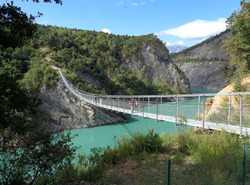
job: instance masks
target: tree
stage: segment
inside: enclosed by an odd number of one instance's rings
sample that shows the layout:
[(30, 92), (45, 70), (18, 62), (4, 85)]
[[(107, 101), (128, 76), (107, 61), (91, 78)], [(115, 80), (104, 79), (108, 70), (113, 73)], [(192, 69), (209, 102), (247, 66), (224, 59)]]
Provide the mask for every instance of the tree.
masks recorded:
[(224, 48), (225, 48), (227, 53), (230, 57), (231, 65), (236, 68), (235, 75), (234, 73), (235, 79), (237, 79), (242, 78), (244, 74), (246, 74), (248, 69), (247, 66), (247, 62), (250, 58), (250, 44), (249, 46), (250, 40), (250, 2), (247, 2), (244, 0), (242, 1), (241, 2), (241, 9), (232, 13), (232, 14), (227, 20), (227, 26), (232, 30), (233, 34), (233, 36), (224, 44)]
[[(18, 133), (24, 133), (24, 132), (29, 129), (26, 127), (31, 127), (29, 123), (26, 118), (28, 118), (27, 114), (30, 113), (28, 112), (34, 113), (34, 108), (37, 107), (38, 102), (36, 98), (31, 98), (31, 95), (26, 92), (25, 90), (21, 89), (20, 85), (16, 81), (15, 77), (11, 76), (7, 72), (2, 69), (0, 71), (0, 120), (1, 124), (0, 126), (0, 130), (5, 130), (3, 129), (10, 128), (14, 131)], [(23, 113), (26, 112), (26, 114)]]
[[(30, 51), (23, 52), (21, 48), (16, 48), (25, 44), (33, 35), (36, 30), (36, 26), (34, 22), (35, 17), (31, 16), (29, 17), (12, 3), (3, 4), (0, 8), (0, 96), (0, 184), (34, 184), (40, 177), (49, 176), (53, 176), (58, 168), (71, 160), (77, 148), (71, 146), (71, 137), (69, 133), (65, 134), (62, 132), (51, 132), (47, 129), (42, 127), (38, 118), (39, 114), (36, 112), (39, 102), (37, 95), (31, 93), (20, 85), (20, 80), (28, 69), (26, 60), (29, 60)], [(44, 2), (51, 2), (48, 0), (44, 0)], [(55, 2), (62, 2), (59, 0), (55, 0)]]
[(34, 23), (35, 17), (31, 15), (29, 18), (23, 11), (22, 12), (20, 7), (13, 6), (13, 2), (9, 3), (7, 3), (7, 5), (3, 4), (0, 8), (0, 45), (4, 48), (10, 47), (15, 48), (15, 47), (22, 46), (27, 40), (27, 39), (31, 38), (36, 30), (36, 27)]
[(9, 129), (5, 130), (5, 132), (1, 133), (2, 139), (0, 150), (0, 184), (4, 184), (8, 185), (15, 184), (21, 185), (22, 184), (32, 184), (36, 182), (41, 177), (54, 176), (57, 170), (72, 160), (73, 155), (77, 148), (71, 146), (71, 137), (69, 133), (65, 134), (61, 132), (57, 132), (52, 135), (41, 127), (37, 128), (34, 128), (24, 135), (13, 134), (13, 132)]

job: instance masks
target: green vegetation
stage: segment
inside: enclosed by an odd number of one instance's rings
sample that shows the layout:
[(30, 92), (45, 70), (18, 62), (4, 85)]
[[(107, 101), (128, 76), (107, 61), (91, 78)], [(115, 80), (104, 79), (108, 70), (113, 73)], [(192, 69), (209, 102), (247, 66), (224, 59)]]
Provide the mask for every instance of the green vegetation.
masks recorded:
[[(3, 67), (14, 68), (24, 76), (22, 83), (29, 89), (39, 91), (43, 84), (51, 86), (57, 80), (57, 76), (54, 70), (50, 69), (51, 64), (67, 70), (65, 71), (66, 77), (76, 85), (88, 92), (106, 94), (115, 94), (119, 92), (123, 94), (172, 94), (176, 92), (176, 89), (165, 84), (153, 85), (146, 74), (134, 72), (124, 65), (122, 61), (134, 54), (137, 55), (138, 51), (142, 46), (151, 42), (161, 43), (153, 34), (138, 37), (132, 36), (117, 36), (100, 32), (61, 28), (50, 26), (41, 26), (37, 25), (37, 31), (34, 38), (26, 45), (15, 49), (10, 48), (2, 49), (0, 54), (1, 62)], [(84, 77), (86, 73), (91, 75), (102, 84), (101, 90), (87, 81)], [(178, 89), (177, 93), (182, 93)]]
[[(154, 94), (173, 93), (172, 88), (165, 85), (163, 90), (161, 86), (159, 86), (152, 84), (147, 75), (131, 70), (123, 64), (123, 61), (132, 55), (138, 55), (138, 50), (144, 45), (152, 42), (161, 43), (155, 36), (151, 34), (138, 37), (132, 36), (117, 36), (101, 32), (89, 31), (61, 28), (49, 26), (38, 26), (38, 30), (35, 38), (31, 41), (30, 45), (37, 51), (43, 53), (44, 57), (48, 62), (49, 64), (54, 65), (67, 70), (66, 73), (66, 77), (76, 85), (89, 92), (107, 94), (114, 94), (118, 92), (125, 94)], [(85, 72), (93, 76), (101, 83), (103, 88), (100, 89), (90, 84), (84, 77)], [(164, 89), (168, 88), (168, 90), (164, 90)]]
[[(211, 132), (205, 133), (195, 132), (180, 132), (172, 136), (168, 134), (161, 136), (150, 129), (146, 135), (138, 133), (129, 138), (123, 138), (117, 141), (114, 148), (94, 148), (91, 155), (87, 157), (83, 156), (78, 157), (76, 163), (72, 163), (76, 148), (71, 145), (71, 136), (60, 131), (54, 132), (40, 126), (41, 117), (48, 117), (37, 110), (41, 100), (36, 96), (43, 85), (53, 86), (58, 77), (57, 72), (50, 67), (55, 65), (65, 70), (65, 76), (78, 86), (89, 92), (106, 94), (115, 94), (119, 92), (125, 94), (159, 94), (180, 93), (180, 89), (169, 87), (162, 83), (154, 86), (146, 75), (129, 70), (121, 61), (133, 55), (139, 55), (138, 51), (142, 46), (151, 42), (161, 43), (152, 34), (138, 37), (130, 36), (117, 36), (100, 32), (35, 25), (33, 16), (29, 17), (17, 7), (11, 3), (0, 7), (0, 34), (1, 38), (0, 57), (0, 146), (0, 184), (42, 184), (46, 182), (54, 184), (78, 181), (98, 181), (104, 177), (111, 179), (118, 173), (104, 174), (106, 170), (130, 159), (142, 161), (160, 155), (165, 155), (173, 160), (181, 170), (191, 170), (185, 166), (193, 164), (192, 171), (201, 166), (207, 171), (212, 168), (199, 161), (202, 158), (214, 157), (219, 154), (226, 153), (233, 149), (241, 147), (247, 139), (239, 140), (237, 136), (220, 132)], [(237, 178), (240, 179), (238, 173), (240, 166), (228, 167), (226, 161), (221, 160), (222, 170), (214, 174), (216, 178), (206, 177), (208, 180), (213, 179), (214, 183), (231, 181), (228, 171), (235, 172)], [(92, 74), (102, 85), (104, 89), (99, 89), (85, 80), (83, 73)], [(227, 161), (238, 158), (240, 154), (230, 155)], [(7, 14), (14, 19), (5, 19)], [(249, 7), (247, 3), (243, 2), (243, 7)], [(237, 38), (242, 39), (245, 35), (238, 35)], [(250, 57), (245, 53), (240, 53), (245, 57)], [(62, 2), (59, 0), (55, 0), (56, 4)], [(244, 38), (244, 49), (247, 49)], [(235, 21), (239, 17), (235, 15)], [(233, 25), (239, 25), (232, 21)], [(185, 116), (181, 120), (185, 122)], [(51, 0), (44, 0), (45, 3)], [(194, 175), (190, 172), (190, 177)], [(249, 166), (249, 158), (247, 165)]]
[(0, 184), (4, 184), (8, 185), (15, 184), (32, 184), (37, 183), (37, 179), (46, 176), (54, 176), (56, 169), (70, 161), (74, 155), (76, 148), (71, 146), (71, 140), (72, 136), (55, 131), (54, 132), (42, 127), (39, 118), (43, 116), (37, 110), (41, 100), (37, 97), (37, 93), (42, 84), (52, 85), (50, 79), (55, 77), (48, 67), (48, 63), (42, 62), (43, 53), (35, 51), (35, 49), (29, 46), (22, 46), (27, 43), (34, 33), (36, 27), (33, 23), (34, 17), (28, 18), (26, 14), (22, 12), (20, 8), (16, 7), (12, 3), (7, 5), (3, 4), (0, 8), (0, 34), (1, 38), (0, 63), (0, 151)]
[(0, 8), (0, 23), (1, 21), (0, 30), (0, 41), (1, 45), (3, 48), (12, 47), (22, 46), (26, 41), (28, 39), (32, 37), (36, 29), (35, 25), (34, 24), (35, 17), (33, 16), (27, 17), (26, 13), (22, 12), (20, 8), (13, 5), (13, 2), (7, 3), (7, 5), (3, 4)]
[(187, 119), (185, 115), (186, 114), (180, 114), (179, 112), (178, 119), (178, 124), (183, 125), (187, 123)]
[[(242, 79), (247, 76), (249, 76), (250, 72), (248, 66), (250, 55), (250, 49), (249, 45), (250, 41), (250, 23), (249, 25), (250, 17), (250, 2), (242, 1), (241, 2), (242, 9), (236, 11), (227, 19), (227, 23), (230, 30), (232, 30), (233, 34), (232, 38), (227, 41), (223, 46), (227, 53), (230, 58), (230, 67), (233, 72), (233, 75), (231, 79), (234, 83), (233, 90), (235, 92), (240, 92), (249, 91), (249, 87), (245, 87), (242, 83)], [(212, 113), (208, 118), (209, 121), (221, 123), (227, 123), (228, 111), (219, 110), (219, 111)], [(235, 101), (236, 105), (231, 113), (230, 118), (230, 124), (237, 125), (239, 124), (239, 110), (236, 110), (237, 106), (239, 106), (239, 101), (236, 96)], [(244, 117), (242, 121), (243, 125), (249, 127), (250, 118), (249, 116), (249, 111), (245, 110), (243, 112)], [(220, 106), (224, 107), (228, 107), (228, 100), (224, 100)], [(244, 103), (246, 107), (249, 102), (248, 97), (243, 99)]]
[[(44, 85), (49, 87), (54, 85), (58, 78), (58, 72), (50, 67), (54, 65), (64, 69), (66, 77), (76, 85), (89, 92), (106, 94), (115, 94), (118, 92), (125, 94), (160, 94), (180, 92), (179, 88), (171, 88), (164, 84), (157, 85), (153, 85), (149, 78), (144, 74), (129, 70), (121, 61), (132, 55), (137, 55), (139, 49), (144, 45), (152, 42), (161, 43), (153, 34), (138, 37), (122, 36), (117, 36), (100, 32), (61, 28), (49, 26), (40, 26), (34, 24), (35, 16), (29, 17), (12, 3), (3, 4), (0, 8), (0, 93), (0, 174), (0, 184), (41, 184), (44, 179), (53, 179), (55, 175), (60, 177), (61, 169), (69, 169), (71, 162), (77, 148), (71, 146), (71, 136), (60, 131), (51, 131), (40, 125), (42, 119), (49, 119), (48, 116), (38, 111), (38, 107), (42, 100), (38, 96), (39, 91)], [(158, 135), (150, 131), (145, 141), (145, 145), (146, 151), (156, 152), (161, 150), (161, 142)], [(84, 73), (87, 73), (93, 76), (102, 84), (103, 88), (99, 89), (85, 80)], [(94, 173), (90, 170), (86, 177), (91, 178), (99, 173)], [(80, 169), (88, 169), (80, 160), (78, 163), (83, 165)], [(97, 167), (93, 167), (97, 172), (100, 170), (98, 164)], [(93, 165), (95, 162), (95, 156), (92, 156)], [(56, 3), (61, 3), (61, 0), (55, 0)], [(95, 155), (99, 154), (99, 150), (97, 150)], [(155, 142), (159, 142), (155, 147)], [(44, 0), (45, 3), (50, 1)]]
[(244, 0), (240, 2), (242, 7), (239, 11), (235, 11), (227, 20), (228, 27), (232, 30), (233, 34), (232, 38), (227, 41), (224, 45), (223, 47), (227, 50), (227, 53), (230, 57), (230, 63), (234, 68), (235, 72), (232, 80), (236, 83), (234, 89), (235, 91), (242, 90), (242, 84), (241, 86), (242, 79), (244, 76), (249, 75), (249, 70), (248, 66), (250, 55), (250, 49), (249, 45), (250, 41), (250, 23), (249, 25), (250, 17), (250, 2)]
[[(243, 139), (239, 139), (238, 135), (234, 135), (223, 132), (212, 131), (210, 132), (194, 131), (192, 130), (185, 132), (180, 131), (174, 135), (166, 134), (160, 136), (149, 129), (148, 134), (144, 135), (137, 133), (133, 133), (133, 136), (128, 138), (122, 138), (115, 142), (115, 148), (93, 148), (91, 156), (79, 156), (77, 164), (72, 164), (64, 168), (58, 170), (57, 179), (46, 179), (48, 182), (59, 183), (87, 181), (101, 183), (105, 180), (107, 184), (114, 182), (121, 184), (125, 183), (128, 178), (131, 180), (131, 184), (161, 184), (166, 181), (167, 175), (167, 162), (171, 159), (173, 167), (172, 183), (175, 184), (187, 183), (185, 179), (191, 179), (199, 184), (202, 182), (211, 182), (208, 184), (225, 184), (233, 182), (236, 184), (240, 184), (242, 176), (242, 166), (243, 146), (244, 142), (249, 142), (248, 138)], [(136, 163), (127, 170), (131, 172), (126, 173), (126, 164)], [(250, 155), (247, 155), (247, 162), (246, 166), (250, 165)], [(151, 172), (145, 176), (146, 171)], [(248, 168), (246, 174), (250, 174)], [(121, 174), (119, 168), (123, 172)], [(122, 178), (126, 175), (126, 179)], [(164, 168), (159, 168), (164, 165)]]

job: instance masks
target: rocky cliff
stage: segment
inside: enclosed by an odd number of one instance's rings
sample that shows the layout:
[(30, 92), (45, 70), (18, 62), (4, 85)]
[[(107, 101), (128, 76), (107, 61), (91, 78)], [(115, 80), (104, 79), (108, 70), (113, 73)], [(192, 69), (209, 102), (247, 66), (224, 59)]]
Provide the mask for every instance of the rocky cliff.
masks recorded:
[(227, 83), (228, 85), (229, 79), (228, 81), (226, 73), (227, 67), (227, 63), (224, 61), (205, 61), (203, 62), (197, 62), (179, 63), (177, 64), (179, 68), (183, 71), (189, 80), (191, 85), (205, 88), (218, 91), (224, 88)]
[(135, 54), (128, 58), (124, 61), (124, 64), (131, 69), (146, 74), (153, 83), (156, 84), (160, 82), (164, 83), (172, 87), (178, 87), (184, 92), (189, 92), (190, 90), (190, 85), (188, 80), (184, 73), (181, 72), (178, 68), (171, 60), (169, 56), (169, 52), (167, 48), (163, 44), (154, 42), (153, 42), (145, 44), (141, 47), (136, 55)]
[(52, 129), (61, 129), (59, 128), (68, 129), (74, 129), (81, 128), (92, 127), (121, 122), (126, 122), (126, 121), (123, 115), (102, 109), (94, 107), (84, 102), (79, 100), (72, 94), (68, 90), (61, 79), (59, 79), (54, 86), (50, 88), (44, 86), (41, 91), (42, 103), (39, 108), (42, 113), (43, 111), (44, 118), (43, 124), (48, 127)]
[(185, 74), (188, 78), (192, 86), (197, 86), (219, 91), (223, 88), (229, 83), (228, 76), (229, 76), (227, 68), (228, 68), (228, 59), (225, 52), (222, 48), (223, 43), (227, 40), (232, 36), (232, 32), (226, 30), (226, 31), (218, 35), (203, 42), (185, 50), (179, 53), (172, 55), (172, 59)]

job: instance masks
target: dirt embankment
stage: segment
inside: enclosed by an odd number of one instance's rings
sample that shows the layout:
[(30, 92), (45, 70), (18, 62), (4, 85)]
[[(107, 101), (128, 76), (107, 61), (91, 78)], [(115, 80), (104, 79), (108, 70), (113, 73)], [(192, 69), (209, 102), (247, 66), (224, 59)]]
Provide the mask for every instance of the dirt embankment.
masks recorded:
[[(222, 111), (221, 107), (228, 107), (229, 101), (229, 96), (215, 96), (214, 98), (208, 99), (206, 103), (210, 108), (207, 109), (206, 114), (206, 118), (208, 118), (211, 114), (216, 113), (218, 113)], [(231, 96), (231, 108), (239, 108), (239, 96)], [(249, 76), (243, 79), (242, 82), (243, 86), (245, 87), (245, 91), (250, 91), (250, 74)], [(233, 92), (233, 89), (234, 83), (231, 83), (219, 92), (220, 93), (228, 93)], [(243, 104), (245, 99), (243, 97)], [(219, 107), (221, 108), (218, 108)]]

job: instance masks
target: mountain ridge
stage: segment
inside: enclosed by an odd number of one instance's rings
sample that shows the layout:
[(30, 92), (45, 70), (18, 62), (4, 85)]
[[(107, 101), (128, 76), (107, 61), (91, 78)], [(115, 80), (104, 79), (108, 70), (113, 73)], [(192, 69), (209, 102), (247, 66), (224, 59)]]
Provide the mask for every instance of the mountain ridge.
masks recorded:
[(182, 51), (188, 48), (187, 46), (176, 44), (172, 44), (170, 45), (165, 42), (166, 43), (164, 43), (167, 48), (168, 49), (170, 54), (175, 53), (177, 53)]

